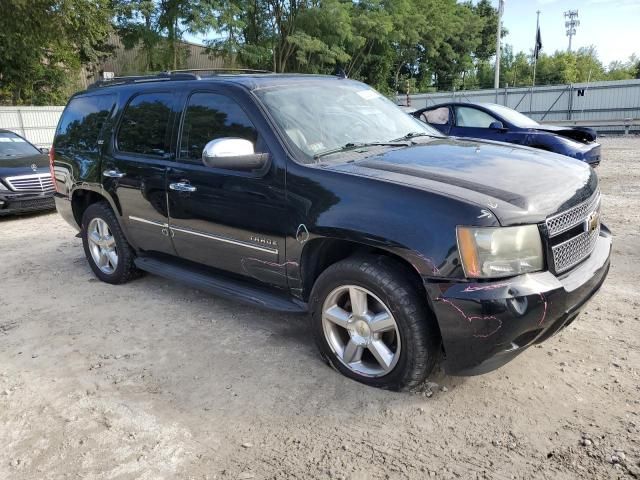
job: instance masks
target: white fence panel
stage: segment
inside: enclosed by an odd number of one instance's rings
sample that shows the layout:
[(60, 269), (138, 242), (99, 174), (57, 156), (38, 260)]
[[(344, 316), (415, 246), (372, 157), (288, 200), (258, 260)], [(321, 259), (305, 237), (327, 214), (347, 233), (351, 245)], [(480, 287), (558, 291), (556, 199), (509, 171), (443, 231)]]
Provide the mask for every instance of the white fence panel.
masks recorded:
[[(639, 131), (637, 124), (640, 119), (640, 80), (582, 83), (565, 85), (541, 86), (532, 88), (506, 88), (470, 91), (457, 91), (410, 95), (411, 106), (416, 109), (447, 102), (497, 103), (517, 110), (534, 119), (547, 123), (553, 122), (589, 124), (603, 131), (625, 129), (624, 125), (632, 124), (631, 131)], [(404, 104), (407, 96), (398, 96), (398, 103)], [(616, 126), (611, 126), (611, 123), (620, 123)]]
[(59, 119), (64, 108), (63, 106), (50, 106), (38, 107), (23, 106), (19, 107), (0, 107), (0, 129), (10, 130), (24, 137), (38, 147), (50, 147), (52, 143), (56, 127)]

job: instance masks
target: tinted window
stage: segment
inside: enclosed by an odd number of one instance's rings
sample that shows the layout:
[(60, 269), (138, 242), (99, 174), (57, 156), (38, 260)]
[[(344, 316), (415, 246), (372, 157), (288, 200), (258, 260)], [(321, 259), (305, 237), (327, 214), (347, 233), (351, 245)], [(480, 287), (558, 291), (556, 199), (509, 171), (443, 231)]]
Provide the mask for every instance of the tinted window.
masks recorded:
[(233, 100), (223, 95), (207, 93), (195, 93), (190, 97), (185, 114), (182, 133), (180, 153), (180, 158), (187, 161), (200, 163), (205, 145), (212, 140), (224, 137), (233, 137), (247, 139), (256, 144), (257, 140), (257, 131), (242, 108)]
[(9, 158), (40, 154), (40, 151), (28, 142), (19, 136), (11, 132), (0, 132), (0, 158)]
[(169, 122), (171, 115), (172, 93), (150, 93), (136, 96), (127, 106), (122, 118), (117, 139), (118, 150), (125, 152), (149, 155), (166, 156), (170, 153), (169, 140)]
[(77, 97), (71, 100), (65, 111), (58, 127), (55, 142), (55, 148), (62, 149), (79, 150), (89, 152), (97, 152), (98, 147), (97, 142), (100, 132), (113, 107), (115, 100), (115, 95), (97, 95), (85, 97)]
[(457, 126), (461, 127), (482, 128), (489, 128), (492, 122), (497, 121), (494, 117), (478, 109), (466, 107), (456, 107), (456, 114)]

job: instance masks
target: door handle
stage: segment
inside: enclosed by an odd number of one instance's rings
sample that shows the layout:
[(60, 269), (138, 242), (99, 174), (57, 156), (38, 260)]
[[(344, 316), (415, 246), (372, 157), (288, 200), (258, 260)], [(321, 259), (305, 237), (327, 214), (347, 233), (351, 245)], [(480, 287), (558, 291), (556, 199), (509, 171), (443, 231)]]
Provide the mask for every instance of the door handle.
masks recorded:
[(171, 183), (169, 186), (170, 189), (175, 191), (186, 192), (194, 192), (198, 189), (190, 184), (191, 183), (185, 182), (178, 182), (176, 183)]
[(108, 169), (103, 171), (103, 175), (104, 177), (113, 178), (121, 178), (125, 176), (127, 174), (118, 171), (117, 169)]

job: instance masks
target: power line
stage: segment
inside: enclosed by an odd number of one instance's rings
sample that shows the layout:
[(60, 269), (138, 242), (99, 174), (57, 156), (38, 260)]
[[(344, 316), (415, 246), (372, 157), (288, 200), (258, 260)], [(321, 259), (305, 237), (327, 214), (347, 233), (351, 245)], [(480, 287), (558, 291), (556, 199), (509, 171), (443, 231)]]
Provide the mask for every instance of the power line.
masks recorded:
[(571, 52), (572, 48), (572, 39), (576, 32), (576, 27), (580, 26), (580, 22), (578, 18), (579, 13), (578, 10), (569, 10), (564, 12), (564, 17), (569, 20), (565, 20), (566, 34), (569, 38), (568, 51)]

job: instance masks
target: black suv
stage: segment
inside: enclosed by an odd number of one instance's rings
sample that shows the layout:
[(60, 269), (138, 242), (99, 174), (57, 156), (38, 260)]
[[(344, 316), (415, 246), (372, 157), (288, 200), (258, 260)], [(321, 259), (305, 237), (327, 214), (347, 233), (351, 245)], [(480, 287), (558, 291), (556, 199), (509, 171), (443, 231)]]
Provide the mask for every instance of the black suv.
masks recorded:
[(150, 77), (121, 78), (99, 84), (72, 97), (57, 128), (53, 157), (58, 212), (81, 232), (86, 256), (95, 274), (106, 283), (121, 284), (145, 271), (182, 281), (201, 289), (281, 312), (310, 312), (312, 333), (324, 358), (338, 371), (365, 384), (392, 389), (408, 389), (425, 380), (442, 354), (446, 373), (468, 375), (492, 370), (571, 323), (604, 281), (610, 264), (611, 234), (600, 222), (600, 195), (596, 173), (583, 162), (537, 150), (492, 142), (451, 140), (406, 114), (367, 85), (339, 77), (263, 74), (202, 74), (174, 72)]
[(24, 138), (11, 131), (0, 129), (0, 216), (33, 212), (43, 210), (50, 210), (55, 208), (53, 196), (54, 188), (46, 149), (39, 149)]

